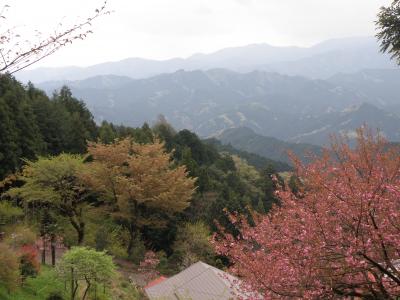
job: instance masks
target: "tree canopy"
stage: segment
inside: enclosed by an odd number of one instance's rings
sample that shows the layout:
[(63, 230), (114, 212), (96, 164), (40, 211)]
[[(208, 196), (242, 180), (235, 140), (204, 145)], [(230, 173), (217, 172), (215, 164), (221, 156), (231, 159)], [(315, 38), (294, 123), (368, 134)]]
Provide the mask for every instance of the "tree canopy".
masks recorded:
[(156, 141), (150, 144), (138, 144), (128, 138), (110, 145), (95, 143), (90, 143), (88, 151), (95, 161), (88, 164), (87, 168), (88, 172), (83, 177), (86, 184), (99, 193), (116, 210), (111, 214), (119, 220), (128, 231), (131, 237), (128, 246), (128, 253), (131, 253), (135, 234), (140, 231), (146, 226), (164, 227), (172, 215), (182, 211), (189, 206), (192, 195), (195, 190), (195, 179), (188, 177), (185, 166), (174, 166), (170, 154), (166, 153), (163, 144)]
[(316, 299), (338, 297), (357, 297), (365, 299), (396, 299), (400, 292), (399, 250), (400, 246), (400, 159), (398, 147), (391, 147), (380, 137), (375, 137), (370, 133), (359, 130), (357, 147), (353, 150), (345, 143), (339, 140), (333, 146), (334, 155), (327, 154), (306, 167), (297, 162), (297, 172), (303, 183), (301, 192), (279, 191), (280, 205), (274, 207), (269, 215), (260, 216), (253, 227), (236, 216), (232, 216), (233, 223), (240, 228), (240, 233), (237, 237), (227, 234), (215, 238), (219, 253), (227, 255), (233, 264), (233, 270), (239, 274), (253, 290), (261, 291), (267, 298), (309, 298)]
[(56, 155), (64, 152), (85, 154), (88, 141), (97, 139), (97, 128), (93, 116), (84, 103), (73, 97), (69, 89), (64, 87), (50, 98), (42, 91), (29, 84), (25, 87), (11, 76), (0, 76), (0, 180), (20, 169), (26, 159), (32, 160), (41, 155)]
[(58, 274), (65, 282), (71, 282), (72, 298), (74, 300), (79, 286), (79, 282), (83, 281), (87, 284), (85, 290), (82, 296), (82, 300), (85, 300), (89, 291), (93, 284), (110, 284), (112, 279), (115, 274), (115, 270), (116, 268), (112, 260), (112, 257), (103, 252), (98, 251), (84, 247), (74, 247), (65, 253), (57, 265), (56, 269)]
[(28, 161), (22, 172), (22, 179), (25, 183), (23, 186), (10, 189), (8, 195), (21, 198), (28, 204), (43, 204), (47, 205), (59, 215), (67, 218), (76, 231), (78, 244), (83, 243), (85, 222), (84, 215), (84, 208), (87, 198), (87, 192), (79, 180), (78, 175), (82, 170), (83, 166), (83, 159), (80, 155), (66, 154), (62, 154), (54, 157), (41, 157), (36, 161)]
[(381, 43), (381, 48), (382, 52), (387, 52), (392, 55), (392, 58), (397, 60), (400, 65), (400, 0), (394, 0), (389, 6), (381, 8), (378, 15), (378, 19), (376, 23), (378, 31), (377, 36)]

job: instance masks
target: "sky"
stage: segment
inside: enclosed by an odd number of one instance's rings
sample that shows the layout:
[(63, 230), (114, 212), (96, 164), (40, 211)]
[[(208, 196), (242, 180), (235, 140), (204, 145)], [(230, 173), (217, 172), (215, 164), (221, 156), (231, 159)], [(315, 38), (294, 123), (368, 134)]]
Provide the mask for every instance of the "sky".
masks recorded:
[[(97, 20), (92, 26), (93, 33), (86, 40), (77, 42), (63, 49), (35, 66), (63, 66), (70, 65), (85, 66), (108, 61), (115, 61), (130, 57), (138, 57), (152, 59), (166, 59), (174, 57), (187, 57), (196, 53), (208, 53), (224, 48), (259, 43), (266, 43), (277, 46), (309, 46), (328, 39), (345, 37), (374, 35), (376, 15), (380, 7), (389, 4), (392, 0), (108, 0), (108, 7), (112, 13)], [(9, 25), (17, 26), (18, 30), (28, 35), (36, 29), (40, 30), (43, 34), (52, 32), (61, 21), (66, 26), (90, 16), (96, 8), (102, 6), (102, 0), (0, 0), (0, 4), (8, 4), (7, 21)]]

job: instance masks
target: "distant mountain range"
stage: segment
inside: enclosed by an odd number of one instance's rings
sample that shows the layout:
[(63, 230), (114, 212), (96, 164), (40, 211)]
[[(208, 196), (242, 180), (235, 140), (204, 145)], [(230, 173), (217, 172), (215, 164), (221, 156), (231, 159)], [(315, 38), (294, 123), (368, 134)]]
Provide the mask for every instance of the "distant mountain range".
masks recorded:
[[(267, 166), (271, 166), (278, 172), (284, 172), (293, 170), (293, 166), (290, 166), (291, 162), (287, 160), (286, 154), (281, 156), (275, 155), (277, 159), (278, 158), (283, 160), (274, 160), (270, 159), (267, 155), (274, 154), (274, 152), (264, 152), (265, 155), (256, 154), (255, 152), (250, 152), (242, 150), (235, 148), (229, 143), (223, 143), (222, 141), (215, 138), (209, 139), (204, 139), (203, 142), (214, 146), (219, 152), (226, 153), (237, 156), (245, 160), (249, 165), (253, 166), (260, 171), (263, 171)], [(244, 128), (240, 128), (236, 129), (227, 129), (227, 135), (229, 135), (228, 131), (235, 131), (238, 133), (238, 137), (241, 136), (239, 132), (246, 130), (252, 130)], [(274, 142), (275, 140), (279, 143), (283, 142), (273, 138)], [(319, 154), (319, 147), (316, 147)], [(285, 154), (284, 150), (281, 154)], [(281, 161), (286, 159), (286, 162)]]
[(292, 47), (276, 47), (265, 44), (257, 44), (241, 47), (223, 49), (210, 54), (197, 54), (185, 59), (179, 58), (161, 61), (132, 58), (117, 62), (109, 62), (88, 67), (46, 68), (24, 71), (16, 75), (23, 81), (30, 80), (50, 94), (63, 85), (69, 86), (75, 96), (84, 100), (98, 122), (105, 120), (118, 124), (139, 126), (146, 122), (152, 123), (162, 113), (176, 129), (188, 128), (205, 138), (219, 136), (231, 128), (245, 127), (257, 134), (282, 140), (288, 143), (323, 145), (329, 144), (330, 134), (335, 133), (347, 134), (350, 138), (355, 136), (355, 129), (366, 124), (373, 129), (378, 128), (392, 142), (400, 141), (400, 68), (386, 55), (379, 52), (378, 42), (372, 37), (361, 37), (325, 41), (310, 48)]
[(256, 44), (240, 47), (228, 48), (209, 54), (197, 54), (185, 59), (177, 58), (162, 61), (137, 58), (129, 58), (115, 62), (108, 62), (87, 67), (42, 68), (22, 71), (17, 74), (17, 78), (24, 82), (30, 81), (37, 83), (53, 80), (79, 80), (102, 75), (112, 75), (125, 76), (137, 79), (149, 77), (164, 73), (172, 73), (182, 69), (187, 71), (194, 70), (206, 70), (218, 68), (222, 68), (238, 72), (250, 72), (256, 70), (261, 70), (289, 75), (295, 75), (318, 79), (325, 79), (338, 73), (350, 73), (359, 71), (363, 69), (396, 68), (395, 63), (390, 60), (389, 56), (381, 54), (376, 39), (372, 37), (360, 37), (331, 40), (326, 41), (309, 48), (293, 47), (277, 47), (266, 44)]
[(400, 78), (400, 70), (368, 70), (353, 74), (332, 77), (327, 80), (313, 80), (297, 76), (289, 76), (259, 71), (253, 71), (249, 73), (239, 73), (222, 69), (215, 69), (207, 71), (183, 71), (155, 76), (150, 78), (134, 80), (128, 77), (113, 76), (99, 76), (80, 81), (50, 82), (37, 85), (50, 93), (65, 83), (71, 88), (75, 96), (84, 99), (98, 121), (107, 120), (119, 124), (139, 126), (145, 121), (149, 122), (156, 119), (158, 114), (163, 114), (172, 125), (178, 129), (186, 128), (194, 131), (204, 137), (215, 136), (230, 128), (247, 127), (260, 134), (296, 143), (310, 143), (320, 145), (329, 144), (329, 134), (339, 132), (353, 135), (355, 129), (366, 123), (373, 128), (379, 128), (392, 141), (400, 141), (400, 119), (395, 110), (400, 102), (400, 84), (395, 85), (395, 78)]
[(290, 164), (292, 162), (288, 155), (289, 151), (304, 162), (309, 162), (314, 157), (322, 154), (323, 148), (314, 145), (299, 143), (290, 143), (279, 140), (275, 138), (267, 137), (257, 134), (249, 128), (242, 127), (240, 128), (234, 128), (226, 130), (216, 138), (219, 140), (225, 145), (230, 145), (237, 149), (262, 156), (277, 161), (281, 161)]
[(340, 73), (328, 79), (328, 81), (333, 84), (340, 86), (357, 93), (361, 97), (365, 99), (374, 99), (376, 105), (388, 111), (394, 112), (400, 115), (400, 75), (399, 68), (395, 69), (386, 69), (364, 70), (351, 74)]

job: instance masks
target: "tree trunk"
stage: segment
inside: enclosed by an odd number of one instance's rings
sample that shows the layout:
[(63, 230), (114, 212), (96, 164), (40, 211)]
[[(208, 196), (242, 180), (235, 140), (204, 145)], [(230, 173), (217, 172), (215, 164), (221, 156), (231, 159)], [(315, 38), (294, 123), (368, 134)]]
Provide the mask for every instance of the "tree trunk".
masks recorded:
[(91, 285), (90, 281), (86, 279), (87, 285), (87, 286), (84, 293), (82, 300), (85, 300), (88, 292), (90, 288)]
[(134, 244), (135, 236), (135, 232), (131, 226), (129, 229), (129, 240), (127, 249), (128, 257), (130, 257), (132, 253), (132, 251)]
[(77, 233), (78, 237), (78, 245), (80, 245), (82, 244), (84, 239), (84, 235), (85, 223), (82, 221), (77, 222), (73, 217), (71, 217), (69, 218), (72, 226), (73, 226)]
[(74, 300), (75, 298), (75, 294), (74, 279), (74, 270), (75, 269), (71, 268), (71, 300)]
[(74, 282), (75, 287), (74, 288), (73, 294), (73, 298), (74, 300), (79, 287), (78, 282), (76, 279)]
[(79, 227), (78, 234), (78, 243), (80, 246), (83, 242), (84, 238), (84, 225), (82, 222)]
[(41, 260), (41, 262), (44, 266), (46, 263), (46, 239), (44, 235), (42, 238), (42, 245), (43, 249), (42, 247)]
[(53, 268), (55, 266), (56, 258), (56, 241), (55, 236), (53, 233), (51, 236), (51, 260)]

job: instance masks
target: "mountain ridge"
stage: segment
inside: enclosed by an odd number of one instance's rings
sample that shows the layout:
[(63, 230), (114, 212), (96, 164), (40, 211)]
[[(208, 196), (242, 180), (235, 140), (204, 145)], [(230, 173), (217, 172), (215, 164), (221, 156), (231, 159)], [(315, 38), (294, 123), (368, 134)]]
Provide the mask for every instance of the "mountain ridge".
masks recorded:
[[(156, 60), (133, 57), (113, 62), (106, 62), (86, 67), (76, 67), (42, 68), (30, 70), (25, 70), (17, 74), (18, 79), (24, 82), (30, 81), (37, 83), (52, 80), (80, 80), (90, 77), (101, 75), (114, 75), (127, 76), (135, 79), (146, 78), (163, 73), (171, 73), (181, 69), (189, 71), (199, 69), (204, 71), (215, 68), (224, 68), (239, 72), (248, 72), (254, 70), (274, 71), (284, 74), (306, 76), (313, 78), (321, 78), (325, 79), (339, 72), (353, 72), (358, 70), (362, 67), (367, 68), (371, 67), (394, 68), (395, 64), (391, 62), (389, 56), (380, 53), (377, 41), (371, 37), (354, 37), (340, 39), (328, 40), (309, 47), (285, 46), (287, 47), (272, 46), (268, 44), (253, 44), (245, 46), (225, 48), (208, 54), (197, 54), (184, 58), (173, 58), (165, 60)], [(332, 62), (331, 55), (340, 57), (340, 61)], [(349, 65), (348, 61), (354, 61), (354, 65)]]
[[(305, 142), (324, 146), (329, 140), (329, 133), (350, 132), (368, 122), (374, 128), (381, 128), (392, 141), (400, 140), (399, 131), (396, 127), (400, 122), (398, 116), (386, 111), (379, 98), (369, 97), (363, 92), (326, 80), (313, 80), (298, 76), (290, 76), (260, 71), (241, 73), (223, 69), (215, 69), (207, 71), (179, 71), (159, 75), (145, 79), (133, 79), (117, 76), (100, 76), (81, 81), (67, 82), (76, 96), (85, 100), (99, 122), (105, 119), (117, 124), (136, 126), (156, 119), (159, 114), (164, 114), (170, 123), (178, 129), (186, 128), (194, 131), (204, 138), (214, 136), (229, 128), (236, 127), (248, 127), (260, 134), (298, 143)], [(49, 82), (38, 86), (50, 94), (64, 82)], [(391, 85), (391, 94), (400, 95), (400, 86)], [(361, 106), (369, 102), (371, 106)], [(397, 97), (393, 102), (400, 103)]]
[(226, 130), (216, 137), (223, 145), (230, 145), (236, 149), (259, 155), (276, 161), (281, 161), (292, 165), (291, 159), (288, 153), (290, 152), (300, 159), (304, 162), (310, 162), (314, 156), (318, 156), (322, 154), (323, 148), (315, 145), (300, 143), (291, 143), (279, 140), (273, 137), (269, 137), (257, 134), (249, 128), (245, 127), (241, 127), (237, 128), (232, 128)]

